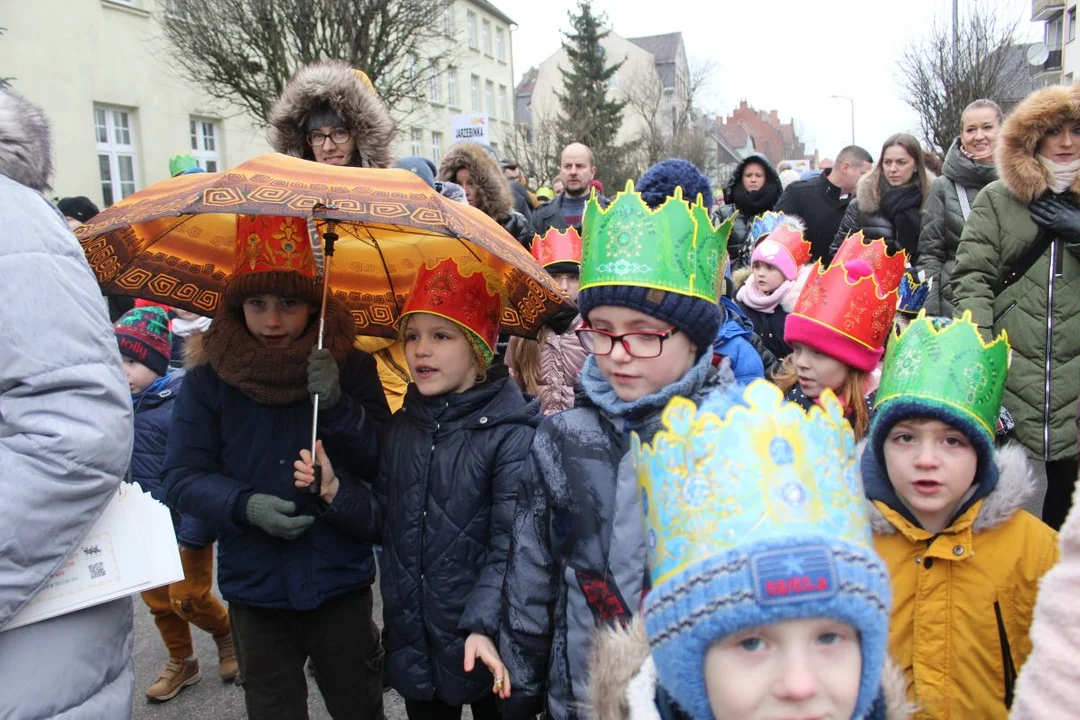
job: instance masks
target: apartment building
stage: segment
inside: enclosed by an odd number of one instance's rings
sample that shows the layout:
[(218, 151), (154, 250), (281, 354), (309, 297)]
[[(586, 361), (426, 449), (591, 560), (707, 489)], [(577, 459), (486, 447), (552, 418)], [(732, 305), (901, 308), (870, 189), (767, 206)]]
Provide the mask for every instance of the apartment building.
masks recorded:
[(1048, 52), (1047, 60), (1034, 69), (1036, 79), (1045, 83), (1060, 83), (1071, 84), (1076, 80), (1080, 80), (1080, 45), (1077, 41), (1077, 8), (1078, 0), (1032, 0), (1031, 21), (1044, 23), (1044, 35), (1043, 44)]

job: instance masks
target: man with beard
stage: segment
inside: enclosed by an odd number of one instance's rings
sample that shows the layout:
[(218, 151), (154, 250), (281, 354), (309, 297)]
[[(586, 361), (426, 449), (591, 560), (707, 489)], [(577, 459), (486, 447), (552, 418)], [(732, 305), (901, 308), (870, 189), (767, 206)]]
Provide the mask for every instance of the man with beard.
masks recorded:
[[(551, 226), (563, 231), (572, 226), (580, 226), (586, 202), (590, 192), (590, 185), (596, 174), (596, 167), (592, 151), (582, 143), (575, 142), (568, 145), (562, 152), (560, 159), (560, 171), (559, 178), (563, 184), (563, 190), (550, 202), (537, 209), (533, 214), (533, 227), (536, 234), (543, 236)], [(600, 207), (606, 207), (609, 202), (607, 198), (599, 196)]]

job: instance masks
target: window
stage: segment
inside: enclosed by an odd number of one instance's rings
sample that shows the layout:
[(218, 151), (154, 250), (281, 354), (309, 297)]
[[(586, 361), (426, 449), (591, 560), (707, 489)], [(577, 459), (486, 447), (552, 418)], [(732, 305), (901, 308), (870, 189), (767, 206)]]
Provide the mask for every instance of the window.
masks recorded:
[(407, 67), (407, 77), (409, 84), (410, 93), (415, 96), (420, 96), (422, 92), (421, 87), (421, 82), (418, 82), (417, 69), (417, 59), (415, 55), (409, 54), (406, 59)]
[(215, 120), (204, 118), (191, 117), (189, 122), (190, 132), (190, 145), (191, 153), (201, 167), (208, 172), (217, 172), (220, 165), (220, 153), (219, 142), (220, 132), (218, 124)]
[(476, 19), (476, 14), (472, 12), (467, 12), (467, 36), (468, 46), (472, 49), (478, 49)]
[(1048, 49), (1053, 50), (1059, 50), (1062, 46), (1064, 16), (1060, 14), (1045, 23), (1045, 44)]
[(471, 75), (471, 108), (472, 112), (481, 112), (480, 95), (480, 78), (476, 75)]
[(619, 80), (618, 71), (615, 71), (609, 79), (608, 84), (608, 89), (618, 89), (619, 85)]
[(491, 25), (489, 21), (483, 19), (481, 29), (481, 33), (482, 49), (484, 54), (490, 56), (492, 55)]
[(434, 103), (442, 103), (441, 90), (437, 68), (433, 67), (429, 71), (429, 100)]
[(447, 72), (448, 88), (448, 104), (454, 107), (458, 107), (458, 101), (456, 77), (456, 69), (450, 67)]
[(503, 28), (497, 27), (495, 31), (495, 55), (497, 60), (501, 61), (505, 61), (505, 47), (504, 40), (505, 40)]
[(498, 143), (493, 141), (490, 144), (491, 149), (493, 153), (497, 156), (498, 156), (498, 147), (499, 149)]
[(421, 156), (422, 152), (422, 131), (418, 128), (412, 128), (411, 133), (411, 154), (414, 156)]
[(444, 35), (451, 38), (453, 34), (452, 29), (452, 17), (450, 5), (450, 0), (443, 0), (443, 13)]
[(1067, 41), (1071, 42), (1076, 39), (1077, 8), (1074, 6), (1068, 9), (1067, 32)]
[(509, 111), (507, 89), (505, 85), (499, 85), (499, 114), (502, 119), (509, 121), (511, 118)]
[(442, 146), (442, 133), (433, 131), (431, 134), (431, 153), (433, 161), (437, 165), (441, 162)]
[(494, 97), (494, 83), (491, 81), (487, 81), (485, 85), (484, 98), (485, 103), (484, 108), (485, 112), (490, 116), (495, 116)]
[(137, 188), (137, 180), (135, 170), (136, 153), (130, 111), (101, 106), (94, 106), (95, 135), (104, 206), (109, 207), (117, 201), (135, 192)]

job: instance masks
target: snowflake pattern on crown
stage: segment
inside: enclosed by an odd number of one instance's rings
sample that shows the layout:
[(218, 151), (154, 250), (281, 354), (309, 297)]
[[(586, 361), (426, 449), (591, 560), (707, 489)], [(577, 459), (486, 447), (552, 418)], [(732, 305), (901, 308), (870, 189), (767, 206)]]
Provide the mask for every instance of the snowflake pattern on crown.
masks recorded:
[(755, 217), (752, 220), (749, 232), (750, 246), (754, 246), (766, 235), (770, 234), (780, 227), (784, 227), (801, 233), (803, 229), (802, 223), (795, 217), (786, 215), (782, 212), (768, 211)]
[(720, 270), (731, 229), (730, 219), (718, 227), (711, 224), (707, 209), (698, 203), (689, 204), (683, 199), (681, 187), (656, 210), (650, 209), (630, 182), (606, 209), (602, 209), (594, 196), (588, 200), (583, 221), (581, 289), (604, 285), (627, 285), (653, 288), (713, 301), (718, 301)]
[(646, 520), (649, 565), (654, 587), (684, 569), (744, 544), (777, 537), (799, 536), (842, 539), (870, 548), (871, 538), (861, 482), (855, 470), (855, 440), (840, 405), (830, 391), (823, 396), (821, 405), (806, 412), (799, 405), (784, 401), (781, 390), (769, 382), (760, 379), (745, 387), (713, 393), (698, 407), (686, 398), (673, 398), (662, 415), (663, 427), (646, 446), (633, 434), (632, 448)]
[(989, 344), (984, 342), (968, 310), (960, 320), (928, 317), (923, 310), (900, 334), (892, 339), (885, 355), (881, 380), (875, 399), (875, 409), (885, 407), (890, 401), (917, 398), (951, 407), (970, 416), (986, 434), (990, 441), (994, 438), (1008, 371), (1011, 349), (1005, 332)]

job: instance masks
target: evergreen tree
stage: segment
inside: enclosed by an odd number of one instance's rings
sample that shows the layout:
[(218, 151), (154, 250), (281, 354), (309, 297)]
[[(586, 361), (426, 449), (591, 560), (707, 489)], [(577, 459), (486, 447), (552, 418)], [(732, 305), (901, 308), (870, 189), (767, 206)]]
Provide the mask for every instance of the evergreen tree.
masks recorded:
[(606, 55), (601, 42), (610, 32), (603, 27), (607, 17), (592, 13), (591, 0), (579, 0), (576, 12), (569, 12), (572, 30), (564, 33), (563, 45), (569, 57), (569, 68), (559, 68), (563, 78), (563, 90), (557, 95), (560, 105), (559, 128), (565, 142), (579, 141), (592, 149), (605, 183), (617, 182), (623, 179), (610, 175), (616, 168), (623, 149), (616, 146), (616, 140), (621, 124), (625, 101), (609, 100), (607, 94), (610, 82), (623, 63), (606, 64)]

